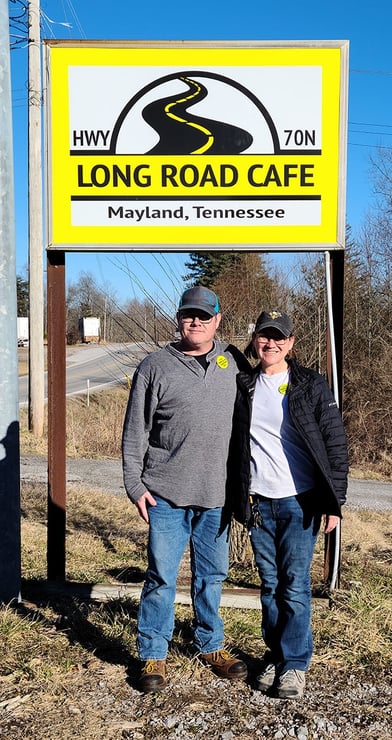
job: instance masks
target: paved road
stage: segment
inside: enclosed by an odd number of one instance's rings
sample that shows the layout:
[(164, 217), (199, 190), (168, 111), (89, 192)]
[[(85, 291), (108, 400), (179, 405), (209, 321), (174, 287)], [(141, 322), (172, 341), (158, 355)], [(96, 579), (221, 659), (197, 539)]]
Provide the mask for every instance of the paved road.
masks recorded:
[[(105, 460), (67, 459), (67, 480), (68, 484), (84, 485), (115, 494), (125, 494), (123, 483), (121, 460)], [(347, 508), (352, 510), (367, 509), (375, 511), (392, 511), (392, 483), (366, 480), (360, 480), (349, 478)], [(46, 458), (22, 456), (21, 461), (21, 480), (47, 482), (47, 462)]]
[[(68, 348), (66, 364), (66, 390), (67, 396), (77, 395), (87, 393), (88, 387), (90, 392), (123, 382), (145, 355), (147, 345), (134, 343), (127, 344), (85, 345), (79, 348)], [(19, 395), (20, 405), (27, 405), (28, 395), (28, 376), (19, 376)], [(45, 400), (47, 400), (47, 373), (45, 373)]]

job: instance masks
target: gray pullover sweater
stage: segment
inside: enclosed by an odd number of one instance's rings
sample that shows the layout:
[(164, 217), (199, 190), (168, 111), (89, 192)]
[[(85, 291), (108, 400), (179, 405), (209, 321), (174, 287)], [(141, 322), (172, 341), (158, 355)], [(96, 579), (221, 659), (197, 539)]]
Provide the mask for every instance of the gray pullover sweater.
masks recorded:
[(226, 469), (238, 370), (247, 367), (247, 361), (235, 347), (216, 341), (207, 356), (209, 362), (206, 372), (195, 357), (183, 354), (171, 344), (147, 356), (140, 364), (134, 374), (124, 423), (122, 446), (124, 481), (127, 494), (134, 503), (147, 490), (181, 507), (190, 506), (213, 508), (223, 506), (225, 499)]

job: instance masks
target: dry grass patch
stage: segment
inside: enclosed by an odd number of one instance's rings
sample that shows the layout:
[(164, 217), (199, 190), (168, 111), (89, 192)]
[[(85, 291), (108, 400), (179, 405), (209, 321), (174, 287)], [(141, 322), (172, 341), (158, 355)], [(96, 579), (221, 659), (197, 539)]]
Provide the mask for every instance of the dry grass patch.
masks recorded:
[(392, 512), (352, 512), (346, 511), (342, 527), (342, 551), (341, 588), (333, 594), (330, 611), (315, 612), (314, 621), (317, 648), (316, 657), (321, 663), (344, 666), (351, 665), (364, 668), (371, 666), (374, 670), (385, 668), (392, 658)]
[[(252, 698), (246, 685), (222, 687), (193, 652), (191, 642), (192, 611), (190, 607), (178, 605), (172, 646), (167, 660), (173, 688), (159, 696), (141, 696), (135, 689), (137, 680), (136, 635), (137, 601), (124, 598), (101, 602), (61, 595), (47, 595), (36, 583), (45, 578), (46, 554), (46, 486), (29, 484), (22, 488), (23, 521), (22, 527), (23, 602), (14, 608), (7, 606), (0, 609), (0, 732), (18, 740), (29, 736), (37, 740), (79, 738), (89, 740), (136, 738), (173, 737), (168, 724), (171, 716), (194, 711), (196, 737), (199, 712), (208, 714), (213, 706), (213, 717), (225, 700), (237, 723), (242, 711), (251, 722), (263, 711), (264, 723), (277, 721), (271, 736), (279, 729), (284, 706), (274, 703), (264, 705), (264, 698)], [(364, 684), (381, 682), (383, 694), (392, 658), (391, 631), (391, 580), (390, 569), (392, 513), (346, 512), (343, 531), (342, 591), (336, 593), (330, 609), (326, 599), (321, 608), (315, 608), (313, 619), (315, 651), (306, 705), (312, 717), (317, 699), (312, 699), (312, 687), (321, 684), (327, 712), (336, 685), (340, 685), (339, 715), (359, 709), (349, 696), (343, 711), (341, 697), (356, 684), (357, 677), (364, 676)], [(67, 578), (96, 583), (103, 581), (122, 582), (142, 579), (145, 566), (146, 527), (126, 498), (74, 487), (68, 491), (67, 541)], [(227, 644), (246, 660), (253, 674), (264, 649), (260, 634), (260, 611), (227, 608), (222, 610)], [(245, 566), (230, 570), (232, 585), (243, 585), (257, 578), (250, 562)], [(224, 718), (218, 730), (210, 735), (218, 737), (230, 726)], [(322, 559), (322, 541), (321, 537), (317, 557)], [(373, 738), (386, 736), (379, 732), (368, 736)], [(238, 730), (234, 737), (249, 737)], [(287, 727), (293, 726), (290, 714)]]
[[(66, 556), (67, 562), (67, 578), (74, 581), (97, 583), (130, 580), (142, 580), (146, 565), (145, 555), (147, 528), (125, 495), (116, 496), (102, 492), (97, 493), (83, 487), (72, 487), (67, 492)], [(23, 483), (21, 496), (22, 510), (22, 571), (25, 578), (38, 580), (46, 578), (46, 508), (47, 492), (43, 484)]]
[(82, 397), (70, 399), (67, 403), (67, 455), (71, 457), (104, 458), (120, 458), (122, 431), (129, 390), (124, 386), (119, 386), (110, 391), (90, 395), (89, 407), (86, 403), (86, 399)]
[[(79, 458), (104, 459), (119, 458), (121, 454), (121, 446), (122, 430), (129, 391), (125, 386), (117, 386), (110, 390), (90, 395), (89, 406), (85, 396), (68, 398), (66, 404), (66, 456), (72, 458)], [(20, 409), (20, 435), (21, 455), (47, 455), (47, 409), (45, 409), (44, 433), (42, 438), (37, 438), (28, 431), (28, 414), (27, 409)]]
[[(342, 547), (341, 590), (336, 591), (329, 610), (327, 599), (322, 609), (315, 608), (313, 619), (316, 649), (316, 660), (325, 663), (332, 659), (339, 664), (386, 666), (392, 658), (391, 629), (392, 625), (391, 558), (392, 513), (352, 512), (347, 511), (343, 522), (342, 535)], [(146, 549), (147, 529), (126, 497), (94, 492), (83, 488), (71, 488), (68, 493), (67, 516), (67, 578), (71, 581), (90, 583), (133, 583), (143, 581), (146, 564)], [(27, 589), (29, 581), (46, 579), (46, 534), (45, 517), (46, 491), (44, 486), (25, 484), (22, 494), (22, 567)], [(225, 609), (228, 641), (247, 653), (259, 655), (262, 649), (260, 637), (259, 612)], [(249, 558), (241, 565), (232, 565), (227, 585), (242, 587), (258, 586), (258, 576), (249, 550)], [(323, 539), (322, 535), (317, 545), (312, 572), (313, 582), (317, 587), (322, 579), (323, 561)], [(113, 619), (119, 620), (116, 629), (124, 630), (126, 621), (120, 604), (113, 605), (112, 626), (104, 627), (110, 631), (114, 624)], [(184, 631), (190, 631), (191, 611), (186, 607), (178, 607), (177, 612)], [(185, 557), (180, 570), (181, 583), (189, 583), (189, 566)], [(88, 607), (92, 614), (107, 619), (107, 607), (98, 608)]]

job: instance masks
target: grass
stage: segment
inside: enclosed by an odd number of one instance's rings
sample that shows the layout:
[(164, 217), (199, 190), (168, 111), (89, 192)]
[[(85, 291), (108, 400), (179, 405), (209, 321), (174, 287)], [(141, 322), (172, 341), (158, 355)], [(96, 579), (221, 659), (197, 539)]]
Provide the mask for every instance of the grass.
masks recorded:
[[(168, 659), (170, 675), (185, 688), (183, 699), (176, 692), (146, 699), (129, 689), (137, 683), (136, 636), (137, 601), (130, 598), (95, 601), (63, 595), (49, 595), (41, 588), (46, 576), (46, 528), (45, 517), (46, 487), (29, 484), (22, 488), (22, 603), (0, 608), (0, 733), (17, 740), (28, 737), (38, 740), (70, 740), (77, 735), (86, 740), (156, 737), (153, 727), (148, 734), (137, 734), (137, 727), (150, 727), (151, 715), (162, 725), (185, 706), (192, 706), (197, 719), (200, 705), (203, 712), (209, 711), (209, 702), (223, 701), (220, 690), (213, 687), (213, 677), (193, 653), (189, 640), (192, 618), (191, 607), (177, 605), (174, 635)], [(352, 684), (355, 676), (366, 682), (388, 681), (392, 654), (391, 538), (392, 513), (346, 512), (343, 530), (342, 591), (336, 592), (332, 603), (315, 601), (313, 613), (314, 652), (311, 683), (325, 683), (326, 675), (333, 676), (332, 683)], [(125, 496), (115, 496), (82, 488), (70, 488), (68, 493), (67, 544), (67, 579), (90, 583), (110, 582), (119, 584), (142, 580), (145, 567), (146, 528)], [(251, 672), (255, 671), (264, 649), (260, 633), (260, 611), (222, 608), (227, 645), (247, 660)], [(231, 585), (257, 584), (258, 578), (249, 560), (241, 569), (238, 565), (230, 571)], [(317, 583), (322, 568), (323, 550), (321, 537), (314, 561), (314, 578)], [(183, 584), (190, 577), (185, 565), (180, 573)], [(266, 709), (272, 718), (280, 707), (270, 707)], [(255, 705), (247, 705), (251, 717)], [(172, 737), (169, 732), (162, 731), (162, 737)], [(335, 689), (329, 685), (326, 695)], [(384, 717), (382, 708), (376, 711)]]
[[(66, 412), (66, 451), (67, 457), (74, 458), (104, 459), (119, 458), (121, 453), (121, 443), (122, 429), (129, 390), (125, 385), (115, 387), (109, 391), (90, 394), (88, 406), (84, 396), (67, 399)], [(47, 418), (44, 423), (44, 434), (42, 438), (37, 438), (28, 431), (28, 413), (26, 409), (20, 409), (20, 440), (22, 455), (47, 455)]]
[[(46, 595), (38, 586), (45, 577), (46, 559), (45, 486), (23, 486), (22, 552), (23, 600), (19, 605), (0, 607), (0, 735), (20, 739), (30, 737), (34, 740), (71, 740), (75, 735), (86, 740), (157, 737), (151, 718), (164, 728), (172, 715), (192, 706), (196, 721), (199, 711), (207, 713), (215, 702), (225, 701), (221, 689), (214, 687), (214, 678), (193, 652), (190, 642), (192, 615), (190, 607), (177, 604), (174, 635), (168, 659), (169, 674), (184, 689), (146, 698), (129, 689), (136, 686), (139, 667), (136, 658), (136, 637), (137, 601), (130, 598), (118, 598), (102, 602), (61, 595)], [(330, 608), (327, 601), (315, 603), (313, 616), (314, 652), (311, 683), (325, 685), (327, 675), (333, 677), (326, 688), (326, 698), (339, 686), (352, 684), (354, 675), (366, 682), (388, 681), (392, 655), (391, 545), (392, 515), (360, 513), (346, 513), (343, 538), (342, 591), (337, 593)], [(67, 578), (90, 583), (142, 580), (145, 565), (146, 528), (126, 498), (80, 488), (71, 488), (68, 493)], [(255, 671), (264, 649), (260, 633), (260, 611), (222, 608), (227, 646), (247, 661), (251, 672)], [(232, 583), (258, 583), (255, 571), (249, 562), (244, 568), (229, 573)], [(251, 718), (257, 705), (245, 702), (238, 710)], [(322, 562), (322, 545), (320, 541), (315, 559), (315, 578)], [(279, 707), (267, 706), (266, 710), (272, 721), (276, 713), (280, 726)], [(236, 708), (231, 703), (233, 720), (238, 721)], [(137, 732), (138, 727), (150, 728), (146, 735)], [(158, 736), (177, 737), (165, 730)], [(386, 712), (381, 707), (375, 711), (384, 718)], [(184, 581), (189, 573), (181, 572)]]
[[(323, 661), (324, 654), (329, 658), (333, 644), (334, 661), (386, 665), (392, 657), (388, 635), (391, 625), (391, 561), (392, 513), (345, 512), (343, 527), (341, 588), (334, 599), (334, 609), (314, 612), (315, 641), (320, 649), (316, 659)], [(68, 580), (94, 583), (142, 581), (145, 567), (146, 528), (125, 496), (114, 496), (74, 487), (67, 491), (67, 576)], [(67, 456), (74, 457), (106, 458), (119, 457), (122, 426), (128, 395), (128, 388), (118, 387), (106, 392), (91, 395), (89, 407), (84, 398), (72, 398), (67, 401)], [(22, 491), (22, 555), (23, 577), (27, 584), (46, 579), (46, 489), (41, 485), (25, 484)], [(258, 586), (258, 575), (254, 567), (250, 549), (245, 537), (245, 544), (239, 563), (232, 564), (228, 580), (230, 586)], [(253, 614), (239, 614), (234, 611), (228, 618), (233, 625), (233, 642), (238, 643), (238, 633), (259, 641), (259, 625)], [(23, 454), (46, 454), (46, 439), (37, 439), (27, 432), (27, 413), (21, 412), (21, 448)], [(319, 537), (312, 569), (313, 584), (321, 585), (323, 577), (323, 538)], [(238, 622), (246, 622), (243, 629), (234, 626)], [(185, 564), (181, 572), (187, 581)], [(123, 607), (120, 603), (120, 622)], [(261, 649), (259, 642), (255, 653)]]
[[(341, 589), (334, 596), (331, 608), (315, 606), (314, 625), (316, 649), (315, 660), (324, 664), (330, 660), (341, 665), (370, 665), (374, 668), (386, 668), (392, 659), (391, 631), (392, 624), (391, 561), (392, 513), (361, 512), (346, 512), (343, 528)], [(142, 582), (146, 563), (146, 527), (126, 497), (94, 492), (84, 488), (71, 488), (68, 493), (67, 518), (67, 580), (94, 584), (134, 582)], [(38, 582), (46, 579), (46, 532), (45, 517), (46, 491), (43, 485), (25, 484), (22, 493), (22, 570), (26, 593)], [(135, 611), (132, 602), (120, 601), (107, 605), (73, 605), (72, 610), (87, 610), (93, 624), (97, 621), (102, 632), (110, 639), (115, 638), (126, 651), (134, 649), (135, 623), (129, 621), (127, 610)], [(225, 609), (227, 640), (241, 650), (258, 655), (261, 649), (258, 615), (253, 612)], [(232, 566), (228, 579), (231, 586), (258, 585), (258, 578), (249, 553), (243, 566)], [(15, 612), (6, 609), (3, 613), (3, 624), (0, 635), (36, 630), (42, 627), (41, 621), (31, 624), (22, 618), (19, 625)], [(313, 583), (318, 584), (322, 578), (323, 554), (323, 538), (319, 537), (313, 565)], [(180, 620), (189, 630), (191, 619), (190, 609), (178, 606), (177, 611)], [(190, 583), (187, 562), (185, 558), (179, 575), (182, 583)], [(3, 659), (7, 653), (2, 646)]]
[[(97, 686), (107, 682), (120, 700), (129, 701), (124, 678), (127, 670), (133, 681), (137, 675), (136, 646), (137, 602), (129, 597), (100, 602), (62, 595), (45, 595), (41, 588), (46, 579), (46, 486), (26, 482), (22, 487), (22, 603), (0, 608), (0, 732), (5, 726), (9, 737), (55, 738), (68, 739), (77, 734), (88, 739), (130, 737), (135, 735), (120, 734), (113, 718), (113, 731), (106, 725), (105, 710), (96, 698)], [(392, 658), (392, 609), (391, 564), (392, 512), (345, 511), (342, 529), (342, 556), (341, 589), (334, 593), (333, 600), (314, 601), (313, 626), (315, 647), (312, 669), (317, 678), (334, 669), (347, 680), (355, 673), (377, 676), (388, 675)], [(146, 527), (127, 498), (72, 485), (67, 492), (67, 580), (93, 584), (142, 582), (146, 564)], [(122, 423), (128, 392), (122, 387), (106, 393), (91, 397), (89, 408), (82, 398), (67, 401), (68, 430), (67, 455), (118, 457)], [(252, 663), (263, 654), (259, 611), (222, 609), (227, 644)], [(204, 684), (212, 679), (192, 652), (189, 643), (192, 615), (190, 607), (177, 605), (176, 622), (169, 663), (184, 678), (202, 678)], [(259, 586), (249, 547), (245, 546), (242, 562), (231, 566), (228, 581), (229, 586)], [(33, 439), (26, 429), (26, 416), (21, 414), (21, 454), (46, 454), (46, 441)], [(322, 582), (323, 560), (323, 540), (320, 536), (313, 563), (312, 575), (315, 586)], [(185, 558), (179, 574), (183, 585), (190, 582)]]

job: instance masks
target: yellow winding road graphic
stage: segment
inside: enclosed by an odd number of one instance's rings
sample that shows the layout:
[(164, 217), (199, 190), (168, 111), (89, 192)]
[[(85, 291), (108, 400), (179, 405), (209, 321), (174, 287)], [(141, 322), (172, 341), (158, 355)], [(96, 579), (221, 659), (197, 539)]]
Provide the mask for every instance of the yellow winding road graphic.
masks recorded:
[(176, 107), (178, 104), (185, 103), (201, 94), (201, 86), (193, 80), (183, 77), (181, 79), (194, 87), (195, 91), (188, 95), (166, 105), (164, 109), (167, 116), (175, 120), (200, 131), (207, 136), (207, 140), (205, 144), (192, 152), (192, 154), (202, 154), (210, 149), (214, 142), (214, 135), (205, 127), (185, 119), (170, 111), (171, 109)]

